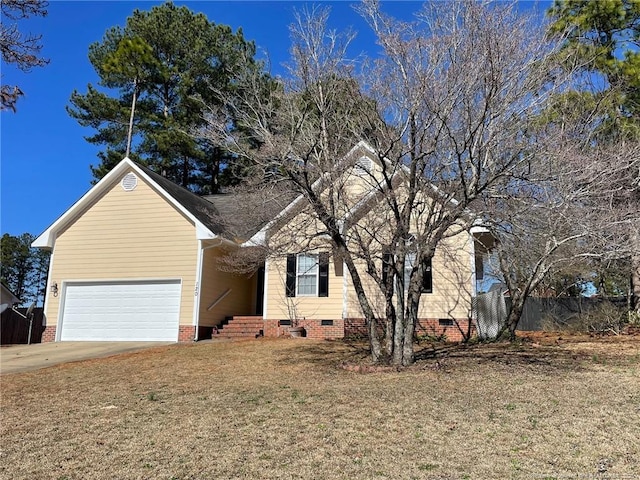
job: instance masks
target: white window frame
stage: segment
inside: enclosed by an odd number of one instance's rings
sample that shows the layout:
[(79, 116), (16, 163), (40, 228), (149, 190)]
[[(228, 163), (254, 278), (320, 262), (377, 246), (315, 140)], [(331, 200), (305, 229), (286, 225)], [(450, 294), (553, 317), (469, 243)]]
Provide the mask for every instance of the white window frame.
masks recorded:
[[(297, 255), (296, 262), (296, 296), (305, 297), (318, 297), (319, 293), (319, 254), (315, 253), (301, 253)], [(311, 277), (313, 274), (315, 277), (315, 286), (314, 293), (300, 293), (299, 285), (299, 281), (300, 277)], [(309, 269), (305, 272), (300, 273), (301, 258), (312, 258), (314, 261), (315, 275), (312, 273), (310, 274), (311, 269)]]
[(410, 279), (410, 275), (416, 258), (416, 252), (406, 252), (405, 259), (403, 271), (403, 276), (405, 289), (405, 293), (407, 291)]
[[(416, 259), (416, 252), (407, 252), (405, 259), (403, 274), (405, 285), (405, 292), (407, 292), (411, 272), (414, 263)], [(432, 294), (434, 290), (433, 285), (433, 260), (432, 258), (431, 273), (431, 291), (422, 291), (422, 285), (419, 293), (422, 295), (427, 295)], [(423, 273), (426, 274), (426, 272)]]

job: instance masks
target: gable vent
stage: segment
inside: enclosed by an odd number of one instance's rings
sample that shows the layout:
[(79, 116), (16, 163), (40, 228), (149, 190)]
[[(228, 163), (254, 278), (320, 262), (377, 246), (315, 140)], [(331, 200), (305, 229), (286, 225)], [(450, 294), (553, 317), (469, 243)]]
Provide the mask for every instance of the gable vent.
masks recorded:
[(121, 187), (126, 191), (131, 191), (135, 189), (137, 185), (137, 178), (135, 174), (130, 172), (124, 176), (121, 182)]
[(356, 163), (354, 167), (354, 173), (357, 175), (363, 175), (371, 171), (372, 166), (372, 162), (370, 158), (362, 156)]

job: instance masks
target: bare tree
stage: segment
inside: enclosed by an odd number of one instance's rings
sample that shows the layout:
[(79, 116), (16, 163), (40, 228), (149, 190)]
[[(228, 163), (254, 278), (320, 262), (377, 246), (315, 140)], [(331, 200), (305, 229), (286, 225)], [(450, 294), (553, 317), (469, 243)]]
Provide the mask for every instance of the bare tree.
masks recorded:
[(503, 195), (492, 197), (489, 217), (498, 242), (495, 257), (498, 263), (494, 268), (509, 290), (511, 298), (511, 307), (504, 329), (513, 340), (527, 298), (550, 276), (578, 266), (581, 271), (588, 272), (598, 262), (606, 262), (632, 256), (640, 217), (634, 198), (639, 192), (628, 189), (628, 183), (619, 181), (631, 169), (637, 171), (640, 165), (640, 144), (623, 144), (595, 147), (589, 144), (588, 137), (572, 136), (566, 141), (558, 134), (544, 141), (536, 141), (536, 155), (532, 155), (527, 178), (515, 178), (503, 187)]
[[(2, 0), (1, 7), (2, 17), (2, 24), (0, 28), (0, 49), (2, 53), (2, 61), (6, 64), (15, 64), (21, 71), (28, 72), (31, 68), (46, 65), (49, 61), (39, 56), (42, 47), (40, 43), (42, 36), (30, 34), (24, 35), (18, 30), (17, 21), (34, 16), (46, 16), (48, 3), (44, 0)], [(18, 99), (23, 93), (19, 87), (7, 85), (3, 83), (1, 89), (2, 104), (1, 109), (16, 111), (15, 105)]]
[[(406, 366), (414, 361), (413, 342), (424, 276), (436, 249), (471, 226), (477, 215), (469, 212), (514, 174), (525, 171), (531, 147), (523, 132), (547, 101), (559, 80), (549, 59), (551, 51), (539, 22), (516, 12), (512, 5), (469, 1), (427, 3), (412, 22), (400, 22), (384, 14), (377, 1), (364, 1), (358, 8), (376, 35), (383, 54), (365, 65), (356, 82), (354, 63), (344, 57), (350, 36), (340, 36), (326, 28), (328, 11), (316, 9), (299, 15), (293, 29), (291, 77), (264, 99), (254, 78), (245, 79), (243, 99), (225, 99), (234, 116), (220, 109), (211, 109), (206, 136), (254, 162), (264, 176), (287, 182), (301, 197), (313, 227), (313, 238), (329, 238), (335, 254), (344, 261), (368, 327), (372, 359)], [(355, 196), (347, 186), (347, 171), (358, 159), (345, 154), (361, 138), (368, 139), (380, 169), (365, 178), (367, 195)], [(229, 118), (237, 118), (247, 134), (230, 136), (227, 127)], [(384, 325), (379, 329), (374, 303), (380, 295), (384, 300)], [(347, 103), (340, 89), (333, 88), (337, 79), (345, 79), (342, 85), (351, 85)], [(365, 215), (370, 202), (376, 202), (375, 219)], [(372, 293), (366, 287), (372, 280), (377, 290)]]

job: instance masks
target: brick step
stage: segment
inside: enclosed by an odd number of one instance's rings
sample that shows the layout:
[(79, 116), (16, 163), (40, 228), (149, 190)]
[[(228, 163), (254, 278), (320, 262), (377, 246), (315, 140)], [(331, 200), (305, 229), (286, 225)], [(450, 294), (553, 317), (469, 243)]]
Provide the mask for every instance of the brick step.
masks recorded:
[(223, 328), (219, 328), (218, 331), (223, 332), (221, 331), (228, 332), (258, 332), (263, 329), (262, 325), (258, 326), (236, 325), (228, 325)]
[(264, 323), (262, 317), (252, 316), (236, 316), (238, 317), (227, 318), (219, 328), (217, 333), (212, 334), (215, 337), (238, 338), (254, 338), (260, 335), (260, 332), (264, 330)]
[(220, 337), (225, 338), (255, 338), (260, 335), (259, 331), (244, 332), (234, 331), (224, 331), (221, 330), (217, 333), (215, 333), (211, 336), (214, 338)]
[(254, 320), (235, 320), (235, 319), (223, 326), (232, 325), (244, 325), (261, 326), (265, 323), (261, 320), (258, 321)]

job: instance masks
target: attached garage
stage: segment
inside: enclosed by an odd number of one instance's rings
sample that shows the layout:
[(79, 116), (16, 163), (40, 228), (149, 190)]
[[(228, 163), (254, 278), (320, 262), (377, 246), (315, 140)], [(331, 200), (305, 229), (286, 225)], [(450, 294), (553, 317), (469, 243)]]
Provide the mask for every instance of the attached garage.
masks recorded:
[(179, 280), (165, 281), (105, 282), (92, 282), (70, 283), (65, 286), (62, 310), (60, 341), (176, 341), (178, 337), (181, 285)]
[[(223, 235), (225, 228), (214, 204), (198, 196), (126, 158), (117, 165), (33, 242), (33, 246), (52, 251), (47, 282), (48, 286), (44, 305), (46, 326), (42, 341), (192, 341), (198, 339), (200, 332), (201, 293), (204, 276), (207, 284), (206, 301), (211, 302), (210, 297), (229, 288), (229, 279), (214, 272), (203, 275), (203, 270), (215, 268), (215, 263), (205, 260), (205, 252), (224, 245), (235, 247), (236, 243)], [(225, 316), (236, 313), (236, 304), (225, 305)], [(207, 316), (205, 325), (211, 325), (211, 319)]]
[(91, 282), (69, 283), (65, 285), (62, 309), (60, 340), (67, 341), (177, 341), (178, 337), (181, 290), (181, 284), (179, 280), (159, 281)]

